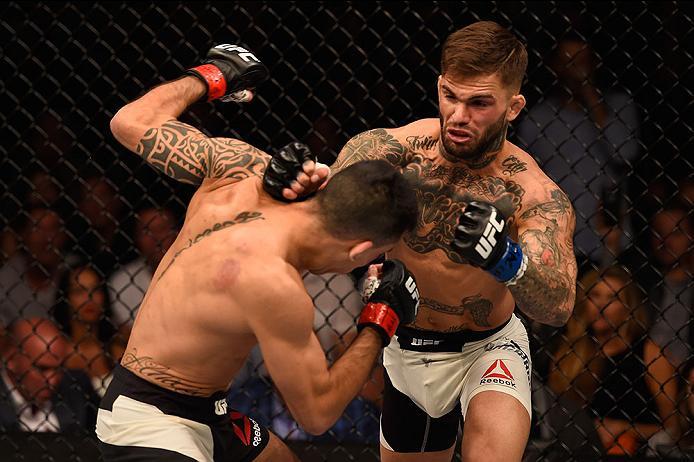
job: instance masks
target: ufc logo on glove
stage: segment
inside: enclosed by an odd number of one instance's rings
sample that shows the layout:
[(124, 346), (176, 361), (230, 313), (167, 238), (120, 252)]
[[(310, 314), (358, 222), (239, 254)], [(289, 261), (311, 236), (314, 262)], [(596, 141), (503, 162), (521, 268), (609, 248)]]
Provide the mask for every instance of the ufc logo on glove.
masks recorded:
[(493, 209), (490, 216), (485, 230), (474, 249), (484, 258), (488, 258), (497, 242), (496, 234), (502, 231), (505, 223), (503, 218), (497, 221), (497, 211)]
[(410, 276), (409, 276), (405, 283), (405, 286), (407, 290), (416, 304), (415, 311), (416, 312), (418, 308), (420, 299), (419, 293), (417, 288), (415, 280)]
[(239, 57), (246, 62), (250, 62), (252, 60), (256, 62), (261, 62), (254, 54), (243, 48), (237, 45), (229, 44), (221, 44), (214, 47), (215, 48), (220, 49), (225, 51), (238, 53)]

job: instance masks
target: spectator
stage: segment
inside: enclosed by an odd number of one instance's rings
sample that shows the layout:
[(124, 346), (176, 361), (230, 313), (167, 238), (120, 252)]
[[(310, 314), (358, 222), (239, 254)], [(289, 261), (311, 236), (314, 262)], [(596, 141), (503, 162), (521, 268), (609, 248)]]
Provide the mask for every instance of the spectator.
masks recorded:
[(67, 236), (64, 231), (62, 219), (55, 211), (45, 208), (33, 208), (28, 212), (26, 221), (22, 227), (22, 234), (23, 251), (18, 253), (0, 268), (0, 323), (6, 326), (21, 317), (47, 317), (55, 299), (56, 284), (64, 258), (63, 249), (67, 241)]
[(658, 401), (668, 438), (674, 443), (683, 435), (680, 413), (677, 408), (683, 389), (684, 368), (693, 351), (691, 341), (693, 332), (690, 326), (694, 305), (694, 253), (691, 248), (694, 243), (694, 226), (690, 216), (691, 206), (675, 201), (654, 215), (651, 221), (651, 264), (657, 268), (660, 281), (649, 286), (649, 304), (654, 321), (649, 335), (654, 341), (646, 351), (650, 377), (650, 386)]
[(566, 334), (554, 357), (554, 366), (550, 372), (549, 383), (550, 389), (561, 398), (567, 398), (589, 411), (600, 439), (608, 454), (635, 454), (643, 442), (662, 429), (656, 403), (647, 386), (644, 359), (645, 337), (647, 317), (640, 292), (627, 271), (620, 267), (612, 266), (602, 271), (591, 270), (580, 279), (575, 310), (567, 325)]
[(122, 216), (123, 204), (116, 190), (108, 180), (101, 176), (96, 175), (88, 177), (83, 183), (77, 201), (77, 212), (70, 221), (70, 228), (78, 243), (77, 249), (83, 260), (88, 261), (103, 276), (109, 275), (127, 252), (128, 242), (124, 239), (118, 239), (119, 224)]
[(64, 432), (91, 431), (95, 424), (98, 398), (91, 388), (89, 378), (80, 371), (64, 370), (62, 366), (70, 350), (69, 342), (61, 335), (57, 326), (47, 319), (32, 318), (19, 320), (13, 323), (9, 329), (8, 342), (3, 348), (3, 362), (5, 366), (0, 373), (0, 431)]
[(611, 262), (621, 249), (621, 224), (624, 206), (622, 202), (625, 185), (621, 184), (626, 166), (638, 155), (638, 135), (639, 117), (635, 104), (629, 95), (618, 91), (601, 92), (596, 86), (594, 79), (596, 60), (589, 46), (579, 38), (567, 38), (559, 42), (549, 65), (556, 75), (556, 86), (548, 96), (529, 110), (526, 118), (519, 124), (517, 132), (521, 142), (535, 157), (545, 172), (567, 193), (576, 210), (575, 247), (580, 266), (590, 261), (600, 266)]
[(146, 208), (138, 212), (134, 235), (134, 240), (140, 256), (120, 269), (112, 275), (108, 282), (113, 321), (114, 325), (121, 330), (123, 335), (127, 336), (143, 297), (162, 258), (175, 239), (177, 232), (176, 218), (169, 209)]
[(107, 294), (101, 278), (94, 270), (86, 266), (80, 266), (63, 273), (58, 287), (57, 300), (53, 313), (58, 325), (74, 345), (74, 352), (68, 356), (66, 364), (68, 368), (83, 370), (91, 379), (93, 387), (101, 397), (111, 379), (111, 372), (115, 362), (120, 359), (125, 348), (125, 342), (115, 336), (115, 329), (110, 320), (110, 307)]
[[(19, 198), (21, 206), (24, 210), (35, 208), (51, 208), (58, 205), (60, 198), (60, 193), (57, 180), (44, 170), (39, 168), (32, 168), (19, 178), (10, 197)], [(19, 236), (12, 222), (0, 232), (0, 261), (4, 262), (14, 256), (19, 249)], [(10, 213), (5, 217), (16, 216), (17, 211), (13, 214), (11, 210), (16, 208), (16, 199), (15, 202), (3, 203), (3, 212)]]

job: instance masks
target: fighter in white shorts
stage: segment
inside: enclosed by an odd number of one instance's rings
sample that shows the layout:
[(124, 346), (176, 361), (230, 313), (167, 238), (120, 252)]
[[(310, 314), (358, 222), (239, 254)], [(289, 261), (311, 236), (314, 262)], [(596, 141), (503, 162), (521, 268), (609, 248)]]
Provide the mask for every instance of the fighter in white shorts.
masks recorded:
[[(576, 264), (573, 249), (574, 211), (566, 195), (549, 179), (528, 153), (506, 140), (507, 126), (521, 113), (526, 101), (519, 91), (527, 65), (526, 47), (508, 30), (490, 21), (481, 21), (460, 29), (449, 36), (442, 49), (441, 74), (438, 79), (439, 117), (419, 120), (399, 128), (370, 130), (350, 138), (331, 167), (334, 172), (364, 159), (387, 159), (414, 182), (420, 209), (417, 230), (401, 239), (387, 257), (402, 260), (416, 277), (421, 296), (420, 310), (415, 322), (400, 328), (384, 354), (387, 376), (382, 418), (381, 457), (382, 462), (422, 460), (428, 462), (451, 461), (460, 419), (465, 417), (461, 452), (465, 461), (520, 461), (530, 432), (530, 363), (527, 334), (513, 313), (516, 307), (531, 319), (556, 326), (564, 325), (572, 312), (575, 298)], [(309, 163), (301, 171), (283, 168), (282, 159), (272, 159), (267, 170), (282, 187), (283, 198), (290, 201), (313, 191), (323, 183), (327, 172)]]
[(383, 411), (381, 422), (381, 444), (386, 450), (411, 453), (447, 450), (456, 441), (461, 413), (464, 420), (470, 400), (480, 392), (492, 390), (511, 395), (519, 401), (531, 416), (531, 365), (527, 333), (518, 316), (513, 315), (506, 323), (488, 331), (466, 331), (443, 333), (400, 327), (384, 352), (383, 362), (386, 368)]

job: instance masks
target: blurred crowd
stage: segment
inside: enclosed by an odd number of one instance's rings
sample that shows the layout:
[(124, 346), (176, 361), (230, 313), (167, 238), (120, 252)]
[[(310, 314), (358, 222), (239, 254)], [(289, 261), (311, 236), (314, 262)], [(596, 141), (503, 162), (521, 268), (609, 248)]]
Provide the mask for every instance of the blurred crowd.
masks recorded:
[[(674, 172), (651, 180), (646, 189), (633, 186), (633, 166), (646, 154), (640, 141), (640, 111), (628, 90), (599, 88), (595, 74), (599, 64), (589, 45), (575, 36), (562, 39), (545, 64), (555, 73), (554, 86), (515, 123), (512, 141), (530, 152), (551, 178), (568, 194), (576, 210), (575, 248), (580, 270), (576, 306), (567, 326), (558, 329), (527, 322), (533, 341), (533, 441), (561, 440), (577, 452), (590, 446), (608, 454), (654, 453), (660, 445), (691, 446), (694, 411), (694, 378), (692, 312), (694, 305), (694, 172)], [(160, 260), (174, 240), (182, 218), (179, 211), (160, 205), (132, 206), (106, 174), (81, 175), (77, 186), (67, 191), (49, 169), (36, 168), (24, 173), (23, 184), (14, 191), (21, 211), (0, 233), (0, 431), (64, 432), (93, 429), (97, 405), (125, 348), (139, 305)], [(320, 437), (307, 436), (292, 419), (263, 367), (261, 354), (255, 351), (229, 393), (230, 405), (251, 415), (286, 439), (377, 444), (382, 373), (377, 367), (372, 378), (332, 430)], [(305, 275), (305, 284), (315, 303), (315, 328), (329, 361), (334, 361), (355, 334), (354, 321), (361, 309), (362, 302), (350, 275)], [(319, 119), (311, 143), (315, 152), (324, 152), (326, 143), (339, 143), (335, 125)]]

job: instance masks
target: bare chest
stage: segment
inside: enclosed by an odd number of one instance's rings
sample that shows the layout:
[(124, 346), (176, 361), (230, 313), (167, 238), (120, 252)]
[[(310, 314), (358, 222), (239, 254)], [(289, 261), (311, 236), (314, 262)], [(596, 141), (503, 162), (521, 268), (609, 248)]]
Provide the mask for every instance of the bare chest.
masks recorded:
[(483, 201), (495, 205), (512, 224), (515, 213), (521, 207), (525, 191), (523, 187), (513, 179), (511, 174), (507, 175), (502, 172), (496, 173), (487, 173), (466, 168), (437, 165), (430, 159), (415, 155), (405, 168), (404, 173), (415, 187), (420, 209), (420, 213), (417, 228), (414, 233), (405, 238), (406, 245), (415, 252), (422, 254), (441, 249), (452, 263), (465, 263), (450, 247), (458, 217), (470, 201)]

